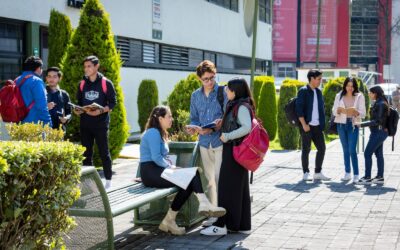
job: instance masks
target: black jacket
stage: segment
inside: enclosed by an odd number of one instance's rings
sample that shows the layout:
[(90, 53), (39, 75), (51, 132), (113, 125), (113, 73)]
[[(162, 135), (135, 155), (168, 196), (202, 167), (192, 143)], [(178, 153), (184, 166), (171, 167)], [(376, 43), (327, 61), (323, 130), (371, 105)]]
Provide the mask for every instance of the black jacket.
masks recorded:
[[(53, 102), (55, 103), (55, 107), (49, 111), (51, 117), (52, 123), (52, 127), (55, 128), (59, 128), (60, 124), (61, 124), (59, 118), (61, 116), (65, 116), (71, 115), (71, 106), (67, 104), (70, 102), (70, 98), (68, 94), (65, 90), (59, 89), (53, 92), (49, 87), (46, 87), (47, 93), (47, 102)], [(65, 125), (63, 125), (62, 128), (65, 132)], [(71, 116), (70, 116), (69, 121), (68, 119), (67, 123), (71, 120)]]
[[(106, 79), (107, 91), (105, 94), (101, 83), (103, 75), (99, 72), (96, 79), (93, 83), (86, 77), (84, 77), (85, 83), (83, 87), (83, 91), (80, 90), (80, 82), (78, 86), (77, 99), (78, 105), (83, 106), (89, 105), (95, 102), (96, 103), (104, 107), (107, 106), (112, 110), (116, 104), (116, 95), (115, 90), (113, 84), (110, 80)], [(107, 112), (97, 116), (90, 116), (86, 114), (81, 114), (80, 119), (80, 126), (87, 128), (108, 128), (110, 119), (109, 112)]]
[(386, 123), (389, 112), (388, 105), (382, 99), (378, 99), (371, 108), (370, 111), (370, 116), (371, 120), (362, 122), (360, 127), (366, 127), (368, 126), (372, 128), (387, 128), (387, 127)]

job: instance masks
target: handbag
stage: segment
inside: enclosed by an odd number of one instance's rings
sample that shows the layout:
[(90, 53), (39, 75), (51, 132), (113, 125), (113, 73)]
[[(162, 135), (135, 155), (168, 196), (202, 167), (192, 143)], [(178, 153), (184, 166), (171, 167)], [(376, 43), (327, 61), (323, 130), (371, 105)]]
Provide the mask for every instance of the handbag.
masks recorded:
[(233, 146), (233, 156), (236, 162), (248, 170), (252, 172), (256, 171), (262, 163), (269, 146), (269, 137), (267, 132), (262, 125), (256, 118), (252, 109), (245, 105), (251, 111), (252, 115), (252, 128), (249, 134), (245, 136), (241, 143), (238, 145)]
[(337, 123), (334, 122), (335, 118), (334, 114), (333, 116), (332, 114), (330, 121), (329, 121), (328, 134), (338, 134), (337, 127)]

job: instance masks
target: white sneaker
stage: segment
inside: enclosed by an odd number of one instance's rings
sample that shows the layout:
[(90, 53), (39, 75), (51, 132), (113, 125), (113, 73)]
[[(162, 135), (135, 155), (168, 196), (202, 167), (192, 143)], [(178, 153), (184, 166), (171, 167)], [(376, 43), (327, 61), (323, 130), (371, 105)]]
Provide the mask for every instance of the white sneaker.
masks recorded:
[(105, 185), (105, 190), (107, 191), (111, 188), (112, 184), (111, 186), (111, 180), (106, 180)]
[(351, 180), (351, 174), (349, 173), (345, 173), (344, 177), (340, 179), (343, 181), (347, 181)]
[(202, 226), (204, 227), (208, 227), (213, 225), (213, 222), (214, 224), (217, 220), (217, 218), (215, 217), (209, 217), (208, 219), (202, 222)]
[(313, 177), (314, 180), (323, 180), (327, 181), (325, 180), (330, 180), (330, 178), (326, 176), (321, 173), (315, 173)]
[(353, 179), (353, 183), (357, 183), (359, 180), (359, 175), (354, 175)]
[(223, 227), (211, 226), (200, 231), (200, 234), (210, 236), (214, 236), (225, 235), (227, 234), (227, 230), (226, 226)]
[(309, 181), (313, 179), (310, 178), (310, 174), (307, 172), (303, 174), (303, 181)]

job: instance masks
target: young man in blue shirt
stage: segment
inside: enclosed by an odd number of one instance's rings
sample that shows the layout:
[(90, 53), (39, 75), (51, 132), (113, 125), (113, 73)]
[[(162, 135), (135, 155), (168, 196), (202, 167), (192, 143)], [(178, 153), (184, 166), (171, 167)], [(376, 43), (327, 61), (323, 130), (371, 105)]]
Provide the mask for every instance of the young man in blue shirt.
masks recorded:
[(322, 78), (322, 72), (315, 70), (310, 70), (307, 75), (309, 83), (300, 89), (297, 96), (296, 105), (296, 112), (299, 118), (301, 124), (300, 129), (302, 144), (302, 152), (301, 157), (303, 172), (303, 180), (305, 181), (310, 180), (309, 172), (309, 154), (311, 150), (311, 142), (314, 142), (317, 149), (317, 155), (316, 155), (314, 180), (328, 180), (331, 179), (322, 174), (322, 165), (326, 149), (323, 132), (325, 127), (325, 122), (324, 103), (321, 90), (319, 88)]
[[(226, 102), (226, 92), (215, 82), (216, 69), (215, 65), (211, 61), (205, 60), (198, 65), (196, 69), (196, 73), (202, 83), (202, 87), (193, 92), (191, 97), (190, 112), (190, 124), (192, 125), (203, 126), (210, 123), (215, 122), (220, 126), (222, 116), (224, 112), (222, 107)], [(204, 167), (204, 173), (208, 181), (207, 189), (211, 203), (216, 206), (218, 201), (217, 195), (217, 191), (219, 176), (222, 160), (222, 143), (220, 139), (220, 132), (214, 128), (207, 128), (196, 131), (191, 128), (187, 128), (187, 131), (192, 134), (198, 132), (201, 157)], [(217, 219), (212, 217), (203, 223), (203, 226), (211, 226)], [(218, 95), (222, 95), (223, 103), (221, 104)]]
[(27, 116), (22, 120), (22, 123), (37, 123), (41, 122), (45, 125), (48, 124), (51, 128), (52, 124), (47, 104), (46, 92), (45, 85), (41, 77), (43, 70), (42, 68), (43, 64), (42, 60), (36, 56), (29, 56), (23, 64), (23, 72), (21, 76), (15, 81), (18, 86), (25, 77), (26, 79), (22, 86), (20, 86), (20, 91), (25, 104), (25, 106), (29, 108), (29, 112)]

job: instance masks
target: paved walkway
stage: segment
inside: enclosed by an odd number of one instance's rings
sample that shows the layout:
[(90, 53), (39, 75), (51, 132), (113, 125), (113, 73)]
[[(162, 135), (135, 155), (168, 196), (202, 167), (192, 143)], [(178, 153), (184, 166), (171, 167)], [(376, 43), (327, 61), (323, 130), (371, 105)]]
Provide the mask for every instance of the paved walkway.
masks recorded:
[[(132, 219), (133, 213), (128, 213), (114, 218), (115, 232), (115, 244), (118, 249), (279, 249), (400, 249), (400, 195), (397, 191), (400, 183), (400, 135), (397, 135), (395, 152), (391, 152), (391, 136), (385, 143), (384, 149), (385, 161), (385, 185), (357, 186), (340, 180), (344, 172), (344, 166), (341, 145), (338, 140), (331, 142), (328, 146), (323, 167), (323, 173), (332, 178), (332, 181), (315, 182), (311, 181), (307, 182), (300, 181), (302, 175), (299, 151), (279, 152), (269, 152), (261, 168), (256, 172), (254, 182), (251, 186), (251, 193), (253, 197), (252, 208), (252, 231), (250, 235), (237, 234), (209, 237), (200, 235), (201, 225), (187, 229), (188, 233), (184, 236), (177, 237), (160, 232), (155, 226), (143, 227), (133, 227)], [(118, 185), (132, 181), (135, 175), (138, 164), (137, 160), (120, 160), (114, 169), (113, 184)], [(360, 174), (364, 173), (364, 158), (361, 152), (359, 156)], [(311, 171), (314, 165), (315, 152), (312, 152), (310, 160)], [(376, 174), (376, 163), (374, 159), (372, 174)]]

